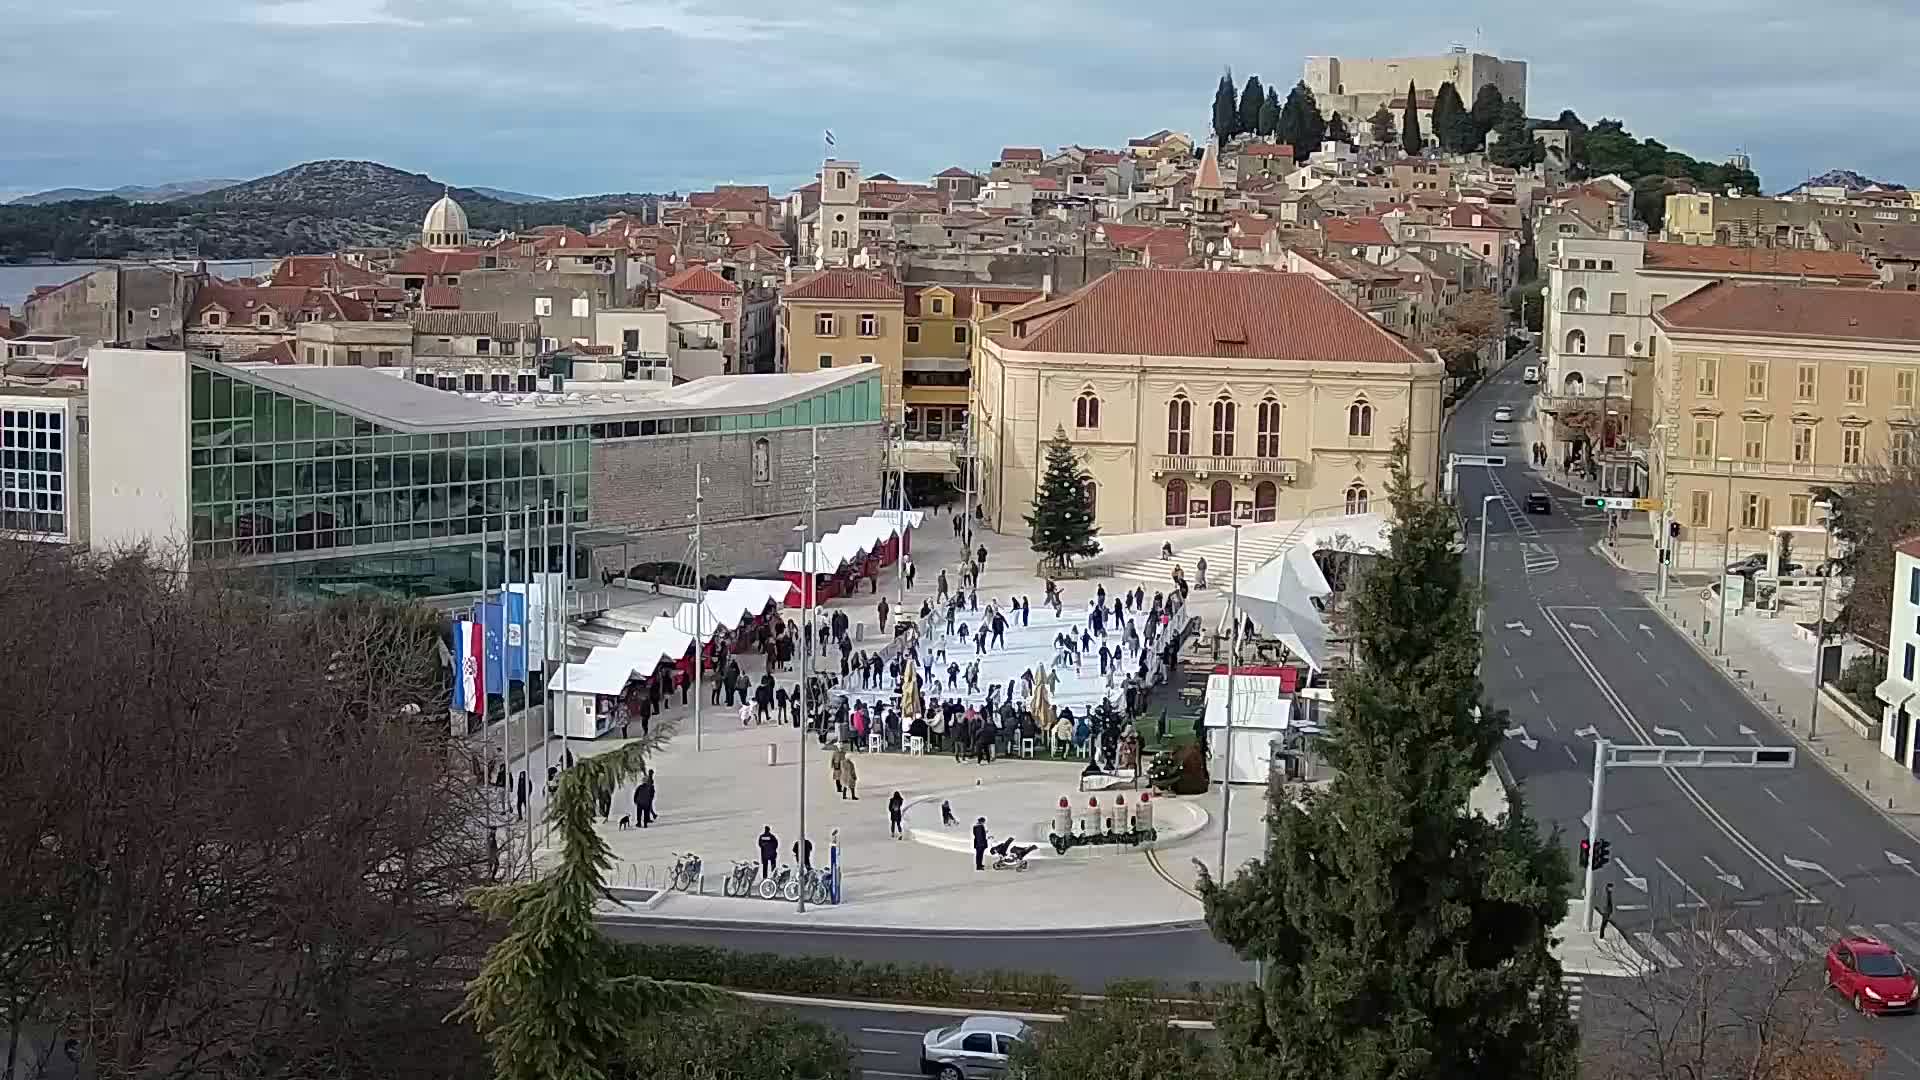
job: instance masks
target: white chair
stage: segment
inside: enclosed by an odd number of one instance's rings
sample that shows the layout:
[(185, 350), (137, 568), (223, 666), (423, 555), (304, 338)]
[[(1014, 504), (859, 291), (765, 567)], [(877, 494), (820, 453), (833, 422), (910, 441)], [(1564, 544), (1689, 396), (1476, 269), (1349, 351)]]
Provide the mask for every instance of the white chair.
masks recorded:
[(1036, 740), (1031, 737), (1023, 737), (1021, 740), (1021, 752), (1023, 757), (1030, 758), (1034, 756), (1036, 745)]
[(925, 751), (924, 741), (922, 737), (915, 735), (908, 735), (905, 740), (908, 755), (922, 755)]
[(877, 731), (868, 733), (868, 752), (878, 754), (884, 750), (884, 742), (882, 734)]

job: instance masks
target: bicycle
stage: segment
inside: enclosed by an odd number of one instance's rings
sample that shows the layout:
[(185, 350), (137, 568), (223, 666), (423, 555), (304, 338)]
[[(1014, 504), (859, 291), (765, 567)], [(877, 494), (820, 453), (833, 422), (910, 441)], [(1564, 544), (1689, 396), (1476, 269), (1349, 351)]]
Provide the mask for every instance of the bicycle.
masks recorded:
[(700, 857), (693, 853), (676, 853), (676, 859), (669, 885), (670, 889), (681, 891), (691, 891), (700, 879), (702, 866)]
[(759, 895), (764, 899), (771, 900), (784, 895), (786, 899), (797, 900), (799, 894), (798, 883), (794, 875), (794, 868), (790, 866), (782, 866), (774, 873), (761, 879), (758, 885)]
[(807, 902), (819, 905), (827, 904), (831, 898), (831, 876), (828, 870), (809, 868), (804, 871), (788, 899), (799, 900), (801, 892), (805, 894)]
[(759, 867), (756, 862), (750, 861), (734, 860), (732, 870), (723, 881), (723, 895), (730, 897), (747, 897), (753, 894)]

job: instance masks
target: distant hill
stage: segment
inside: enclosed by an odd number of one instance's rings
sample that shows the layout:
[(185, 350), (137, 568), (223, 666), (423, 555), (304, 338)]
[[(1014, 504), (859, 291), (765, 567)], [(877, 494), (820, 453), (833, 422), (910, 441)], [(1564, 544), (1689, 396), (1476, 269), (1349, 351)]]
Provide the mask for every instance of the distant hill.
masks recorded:
[(1786, 195), (1799, 193), (1809, 188), (1826, 187), (1841, 187), (1853, 193), (1873, 187), (1889, 190), (1905, 190), (1905, 185), (1891, 182), (1871, 179), (1851, 169), (1834, 169), (1810, 178), (1798, 185), (1779, 194)]
[(517, 204), (539, 203), (553, 201), (547, 197), (483, 186), (474, 186), (472, 190), (500, 201)]
[(61, 202), (94, 200), (104, 198), (117, 198), (127, 202), (160, 203), (169, 202), (225, 187), (240, 182), (232, 179), (205, 179), (176, 182), (152, 186), (126, 185), (112, 189), (59, 188), (17, 197), (9, 205), (43, 205)]
[(324, 252), (347, 246), (404, 245), (413, 242), (428, 208), (444, 194), (451, 194), (465, 208), (476, 239), (503, 230), (557, 223), (582, 228), (618, 210), (642, 211), (658, 197), (650, 194), (602, 195), (560, 200), (513, 201), (489, 195), (485, 189), (450, 186), (434, 178), (369, 161), (325, 160), (305, 163), (265, 177), (230, 184), (165, 203), (138, 202), (115, 196), (53, 203), (0, 205), (0, 259), (95, 257), (106, 258), (153, 255), (241, 258)]

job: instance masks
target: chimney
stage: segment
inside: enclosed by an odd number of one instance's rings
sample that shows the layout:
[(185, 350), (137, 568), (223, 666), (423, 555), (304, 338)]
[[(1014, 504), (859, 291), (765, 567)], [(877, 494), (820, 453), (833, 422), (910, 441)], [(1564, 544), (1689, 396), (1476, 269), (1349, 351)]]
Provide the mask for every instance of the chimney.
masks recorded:
[(1050, 272), (1042, 274), (1041, 290), (1044, 298), (1052, 297), (1053, 289), (1053, 276)]

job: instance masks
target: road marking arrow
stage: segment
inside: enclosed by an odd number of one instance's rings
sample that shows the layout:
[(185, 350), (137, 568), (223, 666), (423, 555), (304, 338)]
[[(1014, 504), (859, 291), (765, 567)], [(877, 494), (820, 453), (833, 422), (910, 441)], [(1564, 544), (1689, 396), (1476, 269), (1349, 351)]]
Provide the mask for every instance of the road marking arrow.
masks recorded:
[(1613, 860), (1618, 864), (1623, 877), (1628, 885), (1644, 893), (1648, 892), (1648, 884), (1645, 878), (1632, 875), (1630, 869), (1624, 861), (1617, 859)]
[(1656, 736), (1674, 739), (1684, 741), (1685, 736), (1681, 733), (1672, 729), (1656, 726), (1653, 730)]
[(1510, 621), (1505, 624), (1506, 629), (1516, 630), (1529, 639), (1532, 635), (1532, 631), (1523, 622), (1517, 621)]
[(1639, 629), (1651, 637), (1655, 636), (1653, 631), (1649, 625), (1645, 623), (1638, 623)]
[(1516, 738), (1529, 750), (1537, 749), (1538, 741), (1529, 736), (1524, 726), (1506, 729), (1504, 733), (1507, 738)]
[(1738, 726), (1738, 730), (1739, 734), (1750, 739), (1757, 745), (1760, 745), (1755, 730), (1743, 724)]
[(1576, 730), (1572, 733), (1577, 737), (1593, 737), (1597, 736), (1597, 728), (1591, 725)]
[(1904, 868), (1916, 876), (1920, 876), (1920, 869), (1916, 869), (1910, 860), (1890, 851), (1883, 852), (1891, 865)]
[(1711, 858), (1703, 855), (1703, 861), (1706, 861), (1716, 877), (1736, 891), (1744, 892), (1744, 887), (1738, 875), (1728, 873)]
[(1827, 877), (1837, 888), (1846, 888), (1844, 883), (1818, 863), (1800, 860), (1791, 857), (1783, 856), (1782, 861), (1788, 866), (1798, 870), (1815, 872)]
[(1567, 625), (1570, 631), (1585, 631), (1597, 637), (1597, 632), (1589, 625), (1577, 622), (1568, 622)]

